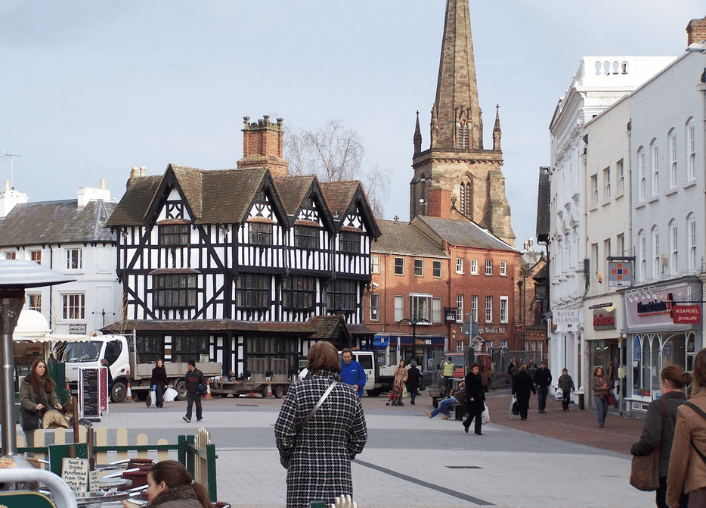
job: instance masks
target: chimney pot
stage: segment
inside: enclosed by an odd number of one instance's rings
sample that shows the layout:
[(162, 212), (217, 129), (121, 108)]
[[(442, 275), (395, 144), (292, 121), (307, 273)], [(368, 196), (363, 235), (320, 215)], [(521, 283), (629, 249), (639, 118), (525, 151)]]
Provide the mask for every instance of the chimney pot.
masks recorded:
[(145, 166), (141, 166), (140, 169), (140, 177), (142, 177), (146, 176), (146, 168)]
[(105, 190), (106, 188), (106, 183), (105, 179), (101, 178), (100, 181), (99, 185), (100, 189)]

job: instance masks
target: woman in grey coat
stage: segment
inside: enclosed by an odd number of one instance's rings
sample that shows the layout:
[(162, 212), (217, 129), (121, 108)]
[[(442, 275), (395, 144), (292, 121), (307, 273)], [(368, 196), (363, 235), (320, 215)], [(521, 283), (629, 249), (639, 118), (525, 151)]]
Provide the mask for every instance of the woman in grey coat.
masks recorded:
[[(362, 407), (354, 387), (341, 382), (340, 365), (336, 348), (329, 342), (324, 341), (312, 345), (308, 354), (308, 365), (309, 375), (305, 379), (290, 386), (274, 428), (276, 441), (282, 463), (287, 469), (287, 508), (306, 508), (312, 500), (323, 501), (330, 506), (339, 495), (352, 495), (352, 485), (350, 461), (362, 451), (367, 439), (367, 429)], [(328, 396), (306, 424), (302, 424), (329, 386), (337, 382)]]
[[(660, 445), (659, 458), (659, 481), (660, 485), (656, 492), (656, 506), (660, 508), (669, 508), (665, 501), (670, 456), (674, 435), (678, 406), (687, 400), (683, 388), (691, 382), (691, 375), (678, 366), (670, 365), (662, 370), (660, 376), (660, 383), (662, 395), (648, 406), (643, 432), (639, 441), (631, 447), (631, 455), (642, 456), (652, 453), (656, 447)], [(682, 494), (679, 505), (686, 508), (688, 497)]]
[[(19, 393), (19, 397), (22, 413), (27, 412), (31, 414), (39, 413), (40, 422), (46, 412), (52, 408), (61, 411), (62, 407), (60, 403), (59, 399), (54, 390), (55, 384), (49, 375), (46, 363), (42, 360), (36, 359), (33, 363), (30, 369), (30, 373), (24, 378), (20, 386)], [(24, 429), (28, 448), (34, 446), (34, 433), (36, 429)]]

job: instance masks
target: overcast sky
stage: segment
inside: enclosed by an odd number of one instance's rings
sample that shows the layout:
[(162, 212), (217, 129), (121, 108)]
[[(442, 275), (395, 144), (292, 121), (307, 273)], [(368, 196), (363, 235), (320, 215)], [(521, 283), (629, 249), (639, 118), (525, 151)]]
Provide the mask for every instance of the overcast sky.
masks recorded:
[[(97, 187), (103, 177), (114, 198), (121, 198), (131, 166), (146, 166), (148, 175), (162, 174), (170, 162), (205, 169), (234, 168), (242, 155), (242, 118), (282, 117), (292, 127), (317, 128), (333, 118), (341, 119), (364, 140), (368, 163), (390, 171), (392, 186), (384, 217), (408, 220), (415, 112), (419, 109), (424, 149), (428, 149), (430, 111), (435, 95), (445, 8), (445, 0), (338, 0), (108, 1), (3, 0), (0, 4), (0, 150), (23, 156), (14, 160), (14, 186), (35, 201), (75, 198), (78, 187)], [(685, 50), (687, 22), (706, 15), (703, 0), (594, 0), (587, 2), (548, 0), (471, 0), (470, 8), (479, 95), (485, 123), (484, 146), (492, 147), (492, 129), (496, 103), (500, 108), (506, 186), (518, 248), (535, 230), (538, 167), (550, 164), (548, 127), (556, 104), (570, 84), (582, 56), (677, 55)], [(11, 180), (10, 161), (0, 161), (0, 180)]]

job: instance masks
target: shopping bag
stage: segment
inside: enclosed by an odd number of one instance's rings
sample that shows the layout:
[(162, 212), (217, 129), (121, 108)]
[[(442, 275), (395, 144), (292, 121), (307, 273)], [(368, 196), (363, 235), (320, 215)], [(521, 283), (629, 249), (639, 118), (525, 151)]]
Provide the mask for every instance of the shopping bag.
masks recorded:
[(514, 405), (516, 404), (516, 397), (513, 395), (510, 402), (509, 409), (510, 412), (513, 412)]
[(555, 399), (558, 401), (562, 399), (563, 397), (563, 390), (559, 387), (557, 387), (555, 391)]
[(178, 394), (178, 393), (174, 388), (169, 388), (165, 391), (164, 396), (164, 401), (167, 402), (173, 402), (176, 398)]
[(659, 447), (649, 454), (644, 456), (633, 456), (631, 465), (630, 484), (637, 489), (645, 491), (655, 491), (659, 486), (659, 479), (658, 475), (659, 465)]
[(402, 397), (405, 398), (403, 397), (408, 397), (409, 395), (406, 387), (403, 387)]
[(153, 387), (152, 391), (151, 389), (151, 396), (152, 400), (156, 405), (157, 400), (156, 393), (156, 387)]
[(481, 418), (482, 424), (485, 424), (490, 423), (489, 409), (488, 409), (487, 405), (484, 404), (484, 410), (483, 410)]

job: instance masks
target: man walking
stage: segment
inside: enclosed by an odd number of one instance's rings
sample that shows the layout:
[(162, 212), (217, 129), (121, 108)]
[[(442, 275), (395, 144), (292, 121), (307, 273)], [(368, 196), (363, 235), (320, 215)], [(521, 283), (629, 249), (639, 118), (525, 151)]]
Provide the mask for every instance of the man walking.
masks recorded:
[(411, 401), (411, 405), (415, 405), (415, 400), (417, 393), (420, 384), (421, 374), (418, 368), (415, 360), (412, 360), (410, 367), (408, 370), (408, 378), (406, 384), (407, 390), (410, 396)]
[(341, 370), (340, 374), (343, 381), (348, 384), (353, 386), (356, 390), (359, 397), (362, 397), (367, 378), (364, 370), (361, 364), (353, 359), (353, 355), (351, 349), (345, 348), (342, 353), (342, 357)]
[(552, 379), (551, 371), (547, 367), (547, 362), (542, 361), (539, 369), (536, 370), (534, 381), (537, 390), (538, 408), (538, 413), (545, 413), (547, 395), (548, 393), (548, 387), (550, 386)]
[(197, 421), (201, 421), (202, 419), (201, 393), (199, 391), (199, 385), (204, 384), (204, 376), (202, 372), (196, 368), (194, 360), (189, 360), (187, 368), (188, 370), (185, 376), (185, 380), (187, 395), (187, 410), (186, 415), (182, 418), (185, 422), (190, 423), (192, 415), (192, 407), (195, 402), (196, 408), (196, 415)]

